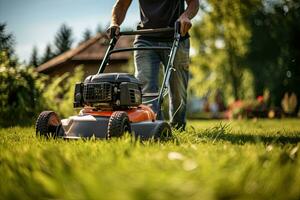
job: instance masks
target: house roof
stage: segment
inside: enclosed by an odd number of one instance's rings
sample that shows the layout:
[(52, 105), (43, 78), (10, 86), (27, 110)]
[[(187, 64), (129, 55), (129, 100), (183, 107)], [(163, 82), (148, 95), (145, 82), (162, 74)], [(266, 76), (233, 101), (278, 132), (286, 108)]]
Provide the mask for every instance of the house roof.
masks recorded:
[[(57, 56), (36, 68), (37, 71), (40, 72), (46, 71), (50, 69), (53, 69), (61, 64), (71, 60), (78, 61), (89, 61), (102, 60), (105, 54), (108, 44), (107, 38), (105, 34), (97, 34), (96, 36), (84, 42), (78, 46), (62, 54)], [(132, 46), (133, 37), (120, 37), (115, 47), (116, 48), (128, 47)], [(112, 54), (110, 58), (112, 60), (127, 60), (131, 57), (132, 53), (130, 52), (121, 52), (123, 53)]]

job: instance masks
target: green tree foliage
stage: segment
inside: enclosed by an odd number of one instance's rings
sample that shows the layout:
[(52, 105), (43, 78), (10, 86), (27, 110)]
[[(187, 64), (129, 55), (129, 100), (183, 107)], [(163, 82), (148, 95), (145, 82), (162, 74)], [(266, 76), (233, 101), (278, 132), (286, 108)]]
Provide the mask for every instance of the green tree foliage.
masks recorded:
[(34, 71), (34, 69), (30, 67), (20, 67), (18, 63), (15, 68), (11, 68), (11, 62), (5, 51), (1, 51), (0, 56), (0, 111), (1, 115), (0, 120), (0, 126), (8, 126), (18, 124), (24, 124), (29, 122), (41, 108), (41, 103), (40, 99), (41, 93), (43, 86), (43, 78), (39, 77), (38, 73)]
[(83, 66), (79, 66), (75, 68), (74, 76), (70, 76), (68, 72), (61, 76), (54, 78), (47, 86), (44, 90), (43, 94), (43, 98), (45, 103), (45, 107), (50, 110), (54, 110), (56, 112), (62, 117), (66, 117), (75, 114), (73, 106), (75, 85), (78, 82), (82, 81), (82, 79), (84, 75)]
[(247, 45), (251, 35), (248, 24), (245, 20), (245, 16), (249, 15), (249, 10), (256, 5), (256, 1), (246, 2), (240, 0), (234, 1), (226, 0), (222, 1), (212, 0), (207, 0), (207, 7), (204, 7), (202, 20), (197, 23), (194, 27), (192, 33), (194, 37), (193, 43), (196, 49), (197, 56), (195, 57), (191, 70), (194, 75), (195, 80), (191, 82), (192, 90), (194, 86), (194, 93), (198, 93), (198, 84), (205, 85), (203, 89), (213, 90), (217, 87), (225, 92), (226, 96), (238, 99), (251, 96), (252, 92), (248, 90), (248, 94), (244, 94), (245, 88), (242, 86), (249, 85), (245, 81), (251, 81), (251, 75), (246, 69), (241, 59), (244, 57), (248, 50)]
[(252, 35), (248, 53), (246, 61), (255, 78), (254, 86), (256, 95), (261, 95), (265, 89), (270, 90), (271, 98), (273, 105), (279, 106), (285, 92), (295, 92), (298, 97), (300, 97), (300, 47), (299, 42), (300, 28), (299, 24), (300, 18), (300, 6), (299, 1), (293, 0), (283, 1), (272, 4), (267, 4), (258, 8), (249, 18)]
[(73, 42), (73, 33), (71, 27), (70, 27), (65, 24), (63, 24), (59, 29), (55, 37), (55, 40), (54, 45), (56, 49), (55, 54), (58, 55), (59, 55), (71, 49)]
[(300, 33), (300, 6), (299, 1), (294, 0), (272, 1), (263, 0), (245, 1), (232, 1), (226, 0), (222, 1), (212, 0), (207, 0), (202, 12), (201, 18), (195, 25), (192, 32), (193, 45), (196, 50), (196, 55), (193, 59), (191, 70), (193, 77), (191, 84), (192, 91), (197, 95), (203, 95), (204, 92), (215, 90), (218, 88), (223, 90), (228, 99), (231, 95), (235, 99), (241, 99), (262, 95), (266, 89), (269, 91), (271, 104), (279, 107), (285, 92), (295, 92), (298, 97), (300, 96), (300, 48), (298, 40)]
[(1, 53), (3, 51), (7, 52), (7, 56), (10, 57), (14, 54), (14, 49), (15, 41), (14, 37), (11, 33), (7, 33), (6, 26), (6, 24), (4, 23), (0, 23), (0, 49)]
[(29, 65), (35, 67), (35, 68), (39, 66), (40, 63), (38, 55), (38, 50), (36, 46), (34, 46), (32, 50), (31, 56), (30, 58)]
[(54, 53), (53, 52), (50, 44), (46, 44), (48, 45), (46, 46), (44, 54), (41, 59), (41, 63), (44, 63), (48, 61), (54, 57)]
[(82, 43), (88, 40), (92, 37), (92, 33), (90, 29), (86, 29), (83, 33), (83, 38), (81, 42), (79, 43)]
[(0, 23), (0, 52), (5, 52), (6, 55), (10, 61), (9, 64), (10, 67), (16, 67), (18, 60), (15, 54), (15, 39), (12, 33), (8, 33), (6, 29), (6, 25), (7, 26), (5, 23)]

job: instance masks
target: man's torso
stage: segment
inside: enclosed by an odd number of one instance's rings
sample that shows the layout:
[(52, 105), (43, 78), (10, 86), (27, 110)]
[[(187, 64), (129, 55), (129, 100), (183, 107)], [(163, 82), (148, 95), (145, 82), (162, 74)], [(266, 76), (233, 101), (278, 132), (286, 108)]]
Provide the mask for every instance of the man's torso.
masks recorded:
[[(157, 28), (174, 27), (175, 22), (184, 11), (184, 0), (139, 0), (140, 8), (140, 12), (141, 20), (137, 28), (140, 29), (152, 29)], [(158, 34), (146, 36), (138, 36), (144, 39), (157, 40), (171, 40), (173, 39), (173, 35), (172, 33), (168, 34), (164, 33), (166, 34)]]

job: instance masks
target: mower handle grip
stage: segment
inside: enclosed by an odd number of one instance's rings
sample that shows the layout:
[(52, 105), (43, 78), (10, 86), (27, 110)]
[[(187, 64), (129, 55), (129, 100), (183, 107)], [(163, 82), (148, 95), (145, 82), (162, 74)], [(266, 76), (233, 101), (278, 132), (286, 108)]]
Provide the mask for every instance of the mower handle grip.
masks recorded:
[(174, 28), (174, 32), (175, 36), (179, 34), (180, 36), (180, 31), (181, 25), (180, 21), (176, 21), (175, 24)]
[(174, 32), (174, 34), (180, 34), (180, 22), (178, 21), (176, 21), (174, 27), (161, 28), (151, 29), (144, 29), (132, 31), (123, 31), (118, 34), (118, 36), (127, 35), (144, 35), (156, 33), (167, 33)]
[(167, 28), (163, 28), (151, 29), (144, 29), (132, 31), (123, 31), (118, 34), (120, 35), (144, 35), (156, 33), (163, 33), (174, 32), (174, 28), (168, 27)]

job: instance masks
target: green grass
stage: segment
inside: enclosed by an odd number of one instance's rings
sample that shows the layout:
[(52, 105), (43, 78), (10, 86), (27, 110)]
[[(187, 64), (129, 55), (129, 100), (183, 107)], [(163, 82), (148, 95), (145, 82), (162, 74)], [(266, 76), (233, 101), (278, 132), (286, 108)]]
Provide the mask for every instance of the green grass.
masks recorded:
[(162, 142), (148, 141), (144, 142), (136, 141), (127, 136), (109, 141), (98, 140), (80, 141), (48, 140), (36, 138), (33, 127), (25, 128), (16, 127), (4, 129), (0, 129), (0, 199), (300, 199), (300, 161), (299, 157), (300, 139), (300, 120), (290, 120), (226, 121), (190, 121), (187, 132), (174, 134), (174, 138), (168, 141)]

